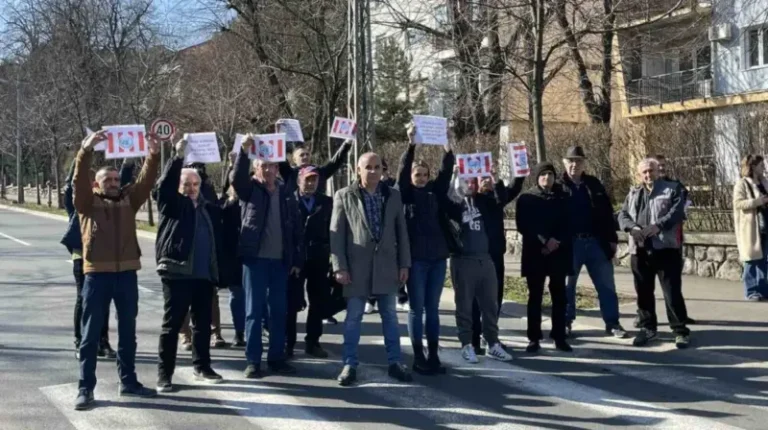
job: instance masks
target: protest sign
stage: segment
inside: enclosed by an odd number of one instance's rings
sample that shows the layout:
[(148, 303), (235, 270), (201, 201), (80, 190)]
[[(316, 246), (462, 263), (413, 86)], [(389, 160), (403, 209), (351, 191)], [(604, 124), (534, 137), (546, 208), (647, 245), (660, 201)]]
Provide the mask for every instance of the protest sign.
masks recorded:
[(330, 134), (329, 132), (330, 137), (338, 138), (343, 139), (356, 139), (356, 130), (357, 132), (356, 122), (350, 119), (338, 117), (335, 117)]
[(447, 129), (447, 119), (442, 117), (419, 115), (414, 115), (413, 120), (416, 130), (413, 143), (419, 144), (442, 145), (446, 145), (448, 142)]
[(116, 159), (148, 156), (148, 144), (146, 140), (146, 133), (144, 125), (121, 125), (119, 126), (110, 126), (104, 127), (107, 137), (105, 152), (105, 159)]
[(459, 177), (466, 178), (490, 176), (492, 165), (492, 155), (490, 152), (467, 154), (460, 154), (456, 156), (459, 168)]
[(527, 153), (527, 149), (524, 143), (508, 143), (508, 150), (509, 162), (512, 172), (512, 176), (516, 178), (521, 177), (527, 177), (530, 173), (530, 167)]
[(258, 149), (255, 155), (249, 154), (249, 158), (257, 158), (269, 162), (281, 162), (286, 160), (286, 150), (285, 146), (286, 140), (286, 133), (278, 133), (276, 134), (272, 134), (258, 135), (254, 136), (255, 141), (255, 145)]
[(277, 133), (286, 133), (286, 142), (304, 142), (304, 139), (300, 123), (298, 120), (292, 119), (279, 119), (276, 124)]
[(219, 150), (217, 137), (214, 132), (209, 132), (205, 133), (195, 133), (185, 134), (184, 138), (187, 142), (185, 150), (185, 164), (194, 163), (216, 163), (221, 162), (221, 158)]

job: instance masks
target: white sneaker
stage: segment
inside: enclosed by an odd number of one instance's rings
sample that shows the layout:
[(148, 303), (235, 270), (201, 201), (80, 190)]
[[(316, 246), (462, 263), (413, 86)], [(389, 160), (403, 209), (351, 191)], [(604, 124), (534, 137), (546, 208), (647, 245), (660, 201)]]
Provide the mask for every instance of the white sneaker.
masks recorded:
[(474, 347), (470, 344), (466, 345), (462, 348), (462, 357), (468, 362), (474, 364), (478, 363), (479, 361), (475, 352)]
[(410, 310), (410, 308), (408, 302), (401, 304), (398, 303), (397, 306), (396, 305), (398, 311), (405, 312), (409, 312)]
[(493, 359), (500, 361), (510, 361), (514, 358), (506, 351), (505, 351), (500, 343), (495, 343), (492, 347), (486, 350), (486, 356)]
[(375, 312), (375, 306), (370, 304), (371, 303), (367, 303), (365, 304), (364, 313), (367, 314), (371, 314)]

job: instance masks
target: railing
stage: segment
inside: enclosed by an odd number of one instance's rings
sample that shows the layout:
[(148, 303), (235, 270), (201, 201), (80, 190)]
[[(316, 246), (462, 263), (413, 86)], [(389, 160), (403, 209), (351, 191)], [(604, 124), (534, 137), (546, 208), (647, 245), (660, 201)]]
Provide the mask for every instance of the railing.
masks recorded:
[(629, 108), (641, 108), (651, 106), (658, 106), (667, 103), (683, 102), (689, 100), (712, 97), (712, 81), (710, 65), (700, 68), (662, 75), (642, 78), (629, 81), (626, 87)]

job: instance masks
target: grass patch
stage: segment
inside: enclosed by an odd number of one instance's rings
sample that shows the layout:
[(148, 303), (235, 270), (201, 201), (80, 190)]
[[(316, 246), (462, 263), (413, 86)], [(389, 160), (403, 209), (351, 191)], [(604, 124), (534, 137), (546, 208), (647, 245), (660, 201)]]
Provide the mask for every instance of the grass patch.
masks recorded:
[[(522, 304), (526, 304), (528, 300), (528, 289), (525, 279), (520, 277), (506, 276), (504, 284), (504, 299)], [(594, 309), (599, 307), (599, 303), (596, 291), (593, 287), (581, 286), (576, 286), (576, 307), (581, 310), (588, 309)], [(542, 306), (544, 308), (551, 308), (551, 298), (546, 287), (545, 288)], [(618, 294), (619, 302), (621, 304), (633, 302), (634, 298), (626, 295)], [(451, 280), (447, 277), (445, 287), (452, 288)]]
[[(48, 208), (47, 204), (42, 205), (38, 205), (35, 203), (26, 202), (22, 204), (19, 204), (14, 201), (4, 200), (1, 202), (10, 206), (17, 207), (29, 210), (64, 216), (66, 217), (67, 213), (64, 209), (60, 209), (54, 206)], [(136, 220), (137, 229), (155, 233), (157, 232), (157, 225), (151, 227), (147, 222), (140, 220)]]

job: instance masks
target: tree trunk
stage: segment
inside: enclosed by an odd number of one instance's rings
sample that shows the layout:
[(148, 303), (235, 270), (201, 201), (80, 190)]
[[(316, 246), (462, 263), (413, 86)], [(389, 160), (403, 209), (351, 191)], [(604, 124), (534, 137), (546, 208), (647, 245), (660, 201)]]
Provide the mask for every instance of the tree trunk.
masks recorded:
[(38, 206), (42, 205), (41, 197), (40, 176), (39, 168), (38, 168), (37, 164), (34, 164), (35, 168), (34, 169), (35, 180), (36, 194), (36, 201)]
[(535, 40), (533, 64), (533, 75), (532, 84), (530, 89), (534, 138), (537, 151), (537, 162), (542, 162), (546, 160), (546, 145), (544, 133), (543, 108), (542, 100), (544, 85), (544, 71), (546, 64), (543, 53), (543, 44), (545, 20), (544, 14), (545, 12), (544, 0), (537, 0), (532, 4), (533, 26), (533, 32)]
[(0, 152), (0, 199), (5, 200), (6, 198), (6, 180), (4, 160), (4, 155)]
[(147, 201), (148, 222), (149, 226), (154, 226), (153, 212), (152, 205), (152, 198), (150, 197)]

